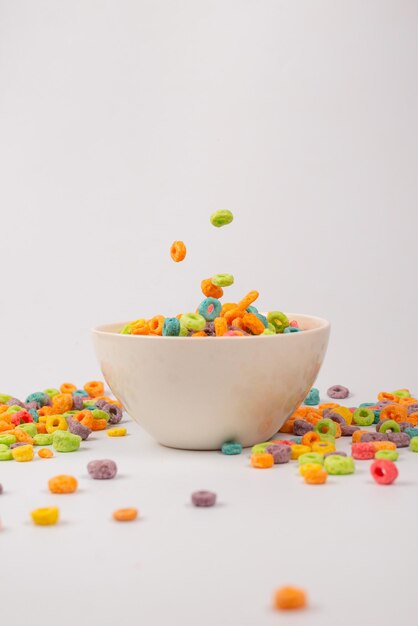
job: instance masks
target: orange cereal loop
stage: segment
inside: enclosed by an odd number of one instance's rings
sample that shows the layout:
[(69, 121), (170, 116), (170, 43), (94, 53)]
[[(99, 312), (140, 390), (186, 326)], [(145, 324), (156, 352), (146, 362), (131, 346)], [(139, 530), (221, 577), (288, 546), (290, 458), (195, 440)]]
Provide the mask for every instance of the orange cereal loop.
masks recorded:
[(121, 408), (123, 408), (123, 406), (121, 402), (114, 398), (111, 398), (107, 396), (101, 396), (96, 398), (96, 401), (100, 400), (104, 400), (106, 403), (115, 405)]
[(216, 336), (223, 336), (227, 330), (227, 323), (224, 317), (216, 317), (214, 321), (214, 327)]
[(291, 419), (286, 420), (282, 426), (279, 430), (279, 432), (286, 433), (293, 433), (294, 431), (294, 419), (290, 418)]
[(51, 493), (60, 494), (64, 494), (73, 493), (76, 491), (78, 484), (77, 480), (73, 476), (67, 475), (58, 475), (48, 480), (48, 487)]
[(62, 414), (72, 409), (73, 405), (73, 399), (72, 394), (68, 393), (61, 393), (63, 394), (58, 394), (52, 398), (52, 406), (53, 414)]
[(414, 413), (409, 414), (405, 421), (409, 422), (412, 426), (418, 426), (418, 412), (414, 412)]
[(193, 337), (207, 337), (207, 336), (206, 332), (202, 331), (197, 331), (190, 336)]
[(374, 441), (370, 442), (372, 446), (375, 451), (376, 452), (380, 450), (395, 450), (396, 448), (396, 444), (390, 441)]
[(225, 314), (233, 309), (237, 309), (237, 305), (234, 303), (224, 303), (221, 308), (221, 312), (220, 315), (221, 317), (225, 317)]
[(354, 431), (354, 432), (352, 435), (352, 443), (357, 443), (361, 442), (361, 439), (364, 434), (369, 433), (369, 431), (359, 429), (361, 430)]
[(39, 457), (44, 458), (52, 458), (54, 455), (52, 451), (50, 449), (46, 448), (42, 448), (38, 450), (38, 453)]
[[(91, 426), (88, 427), (93, 431), (105, 430), (107, 426), (107, 420), (105, 419), (94, 419), (93, 417), (92, 421)], [(81, 423), (84, 425), (86, 425), (83, 420)]]
[(237, 307), (244, 310), (248, 308), (258, 297), (259, 296), (259, 292), (254, 290), (249, 292), (237, 305)]
[(238, 328), (243, 329), (243, 322), (241, 318), (237, 317), (238, 318), (233, 319), (231, 323), (231, 325)]
[(9, 422), (4, 420), (0, 420), (0, 432), (4, 432), (10, 430), (11, 428), (11, 423)]
[(322, 416), (318, 413), (314, 411), (307, 411), (309, 412), (305, 415), (304, 419), (313, 425), (315, 425), (321, 420)]
[(309, 431), (302, 436), (301, 443), (303, 445), (312, 446), (313, 443), (321, 440), (320, 436), (317, 432), (313, 431)]
[(63, 383), (60, 387), (61, 394), (62, 393), (67, 393), (71, 394), (78, 389), (77, 388), (77, 387), (71, 383), (70, 383), (66, 382), (68, 383)]
[(418, 403), (418, 401), (416, 398), (410, 397), (405, 398), (401, 397), (400, 397), (398, 401), (399, 404), (403, 406), (409, 406), (409, 405)]
[(170, 249), (170, 253), (172, 260), (176, 262), (180, 262), (183, 261), (186, 256), (186, 247), (183, 241), (174, 241)]
[(304, 477), (305, 483), (310, 484), (323, 484), (326, 482), (328, 475), (326, 471), (322, 467), (318, 465), (319, 469), (311, 469), (305, 472)]
[(219, 299), (223, 296), (223, 289), (215, 285), (211, 282), (211, 278), (202, 280), (201, 285), (201, 289), (203, 293), (206, 297), (211, 297)]
[[(97, 421), (101, 421), (99, 420), (95, 420), (93, 416), (92, 415), (91, 411), (83, 411), (84, 415), (82, 416), (81, 420), (79, 420), (81, 424), (93, 430), (93, 422)], [(101, 420), (104, 421), (106, 420)]]
[(165, 318), (161, 315), (157, 315), (152, 318), (148, 321), (148, 326), (150, 330), (151, 334), (162, 336), (162, 331)]
[(35, 424), (38, 434), (46, 434), (47, 432), (46, 427), (46, 423), (44, 422), (39, 422)]
[(126, 508), (124, 509), (119, 509), (114, 511), (112, 515), (114, 520), (122, 522), (130, 521), (134, 521), (138, 516), (138, 510), (135, 508)]
[(391, 393), (387, 392), (379, 392), (378, 396), (377, 396), (379, 401), (389, 401), (394, 402), (395, 400), (395, 395)]
[(339, 423), (335, 422), (336, 426), (335, 438), (340, 438), (342, 435), (341, 427)]
[(13, 431), (14, 436), (15, 435), (17, 442), (21, 442), (33, 445), (34, 441), (32, 437), (25, 431), (19, 428), (18, 428), (14, 430)]
[(149, 335), (150, 333), (150, 329), (145, 319), (140, 319), (142, 320), (138, 320), (133, 324), (131, 326), (131, 334), (134, 335)]
[(267, 453), (252, 453), (251, 456), (251, 466), (255, 468), (271, 468), (274, 464), (274, 458), (271, 454)]
[(274, 595), (274, 605), (277, 610), (287, 610), (300, 609), (306, 607), (307, 601), (306, 594), (304, 590), (300, 588), (291, 586), (288, 586), (277, 589)]
[(405, 421), (408, 416), (406, 407), (399, 404), (391, 404), (382, 408), (380, 415), (380, 421), (387, 419), (393, 420), (399, 422)]
[(253, 313), (244, 313), (242, 320), (243, 322), (244, 328), (250, 330), (253, 335), (259, 335), (263, 333), (265, 329), (263, 322)]
[(305, 417), (307, 414), (311, 409), (309, 406), (304, 405), (300, 405), (295, 411), (293, 415), (300, 417)]
[(9, 405), (0, 405), (0, 414), (4, 413), (9, 409)]
[(232, 320), (238, 317), (239, 318), (244, 316), (245, 311), (236, 307), (234, 308), (229, 310), (225, 312), (224, 316), (228, 324), (231, 324)]
[(89, 381), (91, 382), (87, 382), (84, 386), (84, 390), (88, 393), (91, 398), (95, 398), (100, 396), (104, 394), (104, 386), (103, 382), (99, 381)]
[(38, 411), (38, 415), (41, 417), (45, 417), (49, 415), (53, 415), (55, 412), (51, 406), (43, 406), (45, 407), (41, 407)]

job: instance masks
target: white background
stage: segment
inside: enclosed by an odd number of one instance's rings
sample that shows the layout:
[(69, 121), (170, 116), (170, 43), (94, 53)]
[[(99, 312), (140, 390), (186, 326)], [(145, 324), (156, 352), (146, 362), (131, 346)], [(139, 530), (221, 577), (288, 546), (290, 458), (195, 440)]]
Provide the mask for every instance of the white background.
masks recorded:
[[(377, 391), (407, 386), (418, 393), (417, 369), (418, 163), (418, 3), (414, 1), (305, 1), (112, 1), (0, 0), (0, 188), (1, 232), (0, 308), (1, 390), (20, 395), (68, 380), (81, 381), (99, 376), (88, 330), (98, 323), (193, 310), (200, 299), (200, 280), (218, 272), (233, 272), (236, 282), (227, 295), (234, 300), (253, 288), (260, 291), (260, 308), (310, 313), (328, 318), (332, 324), (330, 347), (319, 382), (322, 390), (334, 383), (346, 384), (359, 394), (355, 401), (374, 399)], [(392, 538), (418, 516), (411, 503), (411, 485), (418, 486), (412, 467), (389, 504), (380, 491), (374, 516), (369, 505), (364, 524), (362, 502), (370, 503), (369, 484), (358, 497), (351, 489), (335, 488), (336, 506), (328, 495), (320, 506), (304, 491), (286, 501), (292, 486), (269, 487), (274, 478), (242, 473), (248, 459), (219, 460), (219, 455), (190, 455), (158, 449), (134, 424), (125, 462), (138, 484), (161, 491), (153, 501), (155, 518), (169, 517), (170, 524), (154, 527), (151, 513), (144, 524), (153, 570), (138, 557), (138, 592), (150, 608), (141, 614), (154, 624), (195, 624), (200, 612), (195, 602), (187, 611), (188, 596), (212, 605), (213, 613), (200, 623), (243, 623), (278, 620), (268, 613), (270, 592), (284, 578), (280, 551), (269, 553), (287, 529), (298, 557), (296, 570), (287, 547), (283, 557), (290, 579), (315, 586), (318, 609), (297, 621), (344, 619), (339, 601), (350, 596), (327, 591), (325, 583), (335, 579), (343, 557), (351, 559), (340, 583), (356, 580), (355, 552), (345, 553), (347, 542), (360, 546), (358, 567), (370, 566), (356, 588), (359, 593), (375, 570), (386, 570), (380, 547), (385, 540), (382, 515)], [(91, 530), (99, 525), (85, 492), (74, 520), (52, 537), (48, 575), (62, 575), (64, 590), (74, 593), (77, 567), (89, 572), (92, 585), (105, 584), (104, 592), (94, 591), (91, 617), (103, 616), (108, 589), (120, 592), (118, 581), (134, 580), (130, 558), (136, 548), (137, 526), (113, 541), (102, 527), (95, 538)], [(214, 489), (224, 486), (239, 508), (211, 526), (196, 527), (174, 511), (194, 486), (187, 476), (197, 471), (214, 478)], [(16, 495), (8, 510), (2, 499), (2, 517), (11, 520), (1, 542), (8, 542), (10, 560), (23, 545), (37, 572), (46, 546), (22, 520), (35, 502)], [(195, 563), (211, 554), (208, 574), (177, 576), (176, 562), (187, 566), (195, 553)], [(230, 207), (236, 219), (227, 229), (213, 229), (208, 222), (211, 211)], [(174, 239), (184, 239), (189, 249), (185, 263), (171, 262), (168, 249)], [(123, 596), (127, 616), (135, 617), (132, 587)], [(221, 546), (201, 555), (199, 538), (206, 542), (207, 534)], [(75, 559), (66, 531), (80, 542), (79, 562)], [(97, 496), (97, 518), (111, 505)], [(381, 625), (393, 617), (387, 604), (379, 615)], [(336, 571), (320, 585), (325, 562)], [(340, 508), (334, 526), (323, 513)], [(30, 493), (36, 493), (41, 478), (34, 472)], [(12, 468), (29, 476), (26, 465)], [(9, 466), (11, 491), (16, 477)], [(342, 548), (335, 535), (343, 528)], [(196, 591), (200, 579), (206, 593)]]

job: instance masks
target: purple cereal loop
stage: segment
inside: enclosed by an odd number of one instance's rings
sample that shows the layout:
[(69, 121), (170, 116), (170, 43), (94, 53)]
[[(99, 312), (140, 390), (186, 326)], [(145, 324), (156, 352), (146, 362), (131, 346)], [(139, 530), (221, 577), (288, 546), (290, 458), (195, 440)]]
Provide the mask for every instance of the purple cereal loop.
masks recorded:
[(341, 426), (347, 425), (346, 421), (340, 414), (332, 412), (332, 410), (328, 410), (330, 411), (327, 415), (326, 417), (337, 423)]
[(216, 494), (213, 492), (202, 490), (201, 491), (197, 491), (191, 494), (191, 500), (194, 506), (199, 507), (210, 507), (215, 505), (216, 501)]
[(283, 464), (289, 462), (291, 457), (291, 446), (287, 445), (279, 444), (272, 444), (266, 447), (266, 452), (272, 455), (274, 460), (274, 464)]
[(369, 433), (364, 433), (362, 434), (360, 439), (362, 443), (366, 442), (379, 441), (387, 441), (389, 436), (385, 433), (375, 432), (367, 432)]
[(394, 432), (392, 433), (388, 432), (388, 440), (396, 444), (396, 446), (400, 448), (403, 447), (408, 447), (410, 442), (410, 438), (408, 434), (404, 432)]
[(86, 426), (82, 424), (77, 420), (71, 417), (70, 416), (67, 420), (68, 431), (74, 434), (80, 436), (82, 440), (86, 440), (89, 436), (91, 434), (92, 430)]
[(309, 422), (305, 420), (301, 419), (296, 419), (293, 423), (293, 430), (294, 434), (298, 436), (302, 436), (308, 432), (313, 431), (313, 425)]
[(375, 408), (378, 410), (380, 410), (386, 406), (387, 406), (394, 403), (393, 402), (387, 401), (378, 401), (380, 402), (376, 403)]
[(110, 416), (109, 419), (109, 423), (113, 425), (117, 424), (121, 421), (122, 417), (122, 410), (117, 405), (113, 405), (113, 404), (108, 403), (103, 406), (101, 410), (105, 411)]
[(25, 445), (30, 445), (26, 442), (16, 442), (10, 445), (10, 449), (11, 449)]
[(25, 408), (25, 404), (18, 399), (16, 398), (10, 398), (7, 402), (6, 404), (10, 406), (19, 406), (23, 408)]
[(82, 396), (78, 395), (73, 395), (73, 409), (76, 410), (83, 410), (84, 406), (84, 399)]
[(117, 466), (115, 462), (109, 459), (105, 459), (101, 460), (94, 460), (89, 462), (87, 466), (87, 470), (89, 474), (93, 479), (97, 479), (101, 480), (106, 479), (111, 479), (115, 477), (117, 472)]
[(106, 400), (102, 399), (100, 399), (96, 401), (95, 406), (99, 409), (103, 409), (101, 408), (107, 404), (108, 404)]
[(407, 406), (407, 414), (409, 415), (413, 413), (418, 412), (418, 403), (414, 404), (411, 404)]
[(337, 399), (344, 399), (348, 397), (349, 395), (349, 389), (341, 385), (334, 385), (327, 390), (327, 394), (330, 398)]
[(214, 336), (216, 335), (214, 323), (213, 321), (208, 321), (204, 329), (203, 329), (205, 333), (209, 336)]
[(347, 425), (342, 425), (341, 428), (341, 432), (342, 436), (352, 436), (352, 434), (361, 429), (357, 426)]
[(403, 422), (398, 422), (398, 426), (399, 425), (402, 432), (406, 430), (407, 428), (411, 428), (412, 424), (411, 423), (402, 421)]
[(342, 456), (347, 456), (346, 452), (340, 451), (333, 451), (324, 454), (324, 458), (328, 457), (329, 456), (335, 455)]

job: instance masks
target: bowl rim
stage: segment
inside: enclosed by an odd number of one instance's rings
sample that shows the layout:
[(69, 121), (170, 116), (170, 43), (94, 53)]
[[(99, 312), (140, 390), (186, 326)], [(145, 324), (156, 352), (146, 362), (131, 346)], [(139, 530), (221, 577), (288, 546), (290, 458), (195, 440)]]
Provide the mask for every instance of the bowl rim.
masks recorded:
[[(110, 327), (123, 327), (130, 322), (128, 320), (123, 322), (116, 322), (98, 325), (90, 330), (94, 335), (115, 336), (126, 339), (131, 339), (155, 340), (155, 338), (173, 341), (182, 341), (186, 337), (178, 336), (140, 335), (122, 334), (114, 330), (110, 330)], [(252, 336), (252, 339), (263, 340), (280, 337), (284, 338), (287, 337), (304, 336), (307, 334), (317, 333), (330, 328), (330, 322), (324, 318), (307, 314), (297, 313), (285, 313), (291, 319), (303, 318), (312, 321), (318, 325), (313, 328), (307, 329), (299, 333), (278, 333), (274, 335), (258, 335)], [(231, 341), (236, 341), (235, 336), (220, 336), (216, 340)], [(196, 337), (193, 339), (202, 340), (206, 340), (208, 337)]]

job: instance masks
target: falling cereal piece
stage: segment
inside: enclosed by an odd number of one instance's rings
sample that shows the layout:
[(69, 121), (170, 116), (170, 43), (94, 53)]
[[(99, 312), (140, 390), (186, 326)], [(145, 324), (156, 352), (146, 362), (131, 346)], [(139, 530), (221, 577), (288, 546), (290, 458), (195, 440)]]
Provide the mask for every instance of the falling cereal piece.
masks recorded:
[(274, 605), (277, 610), (288, 610), (301, 609), (307, 607), (307, 599), (306, 592), (300, 588), (292, 586), (285, 586), (276, 590), (274, 594)]

